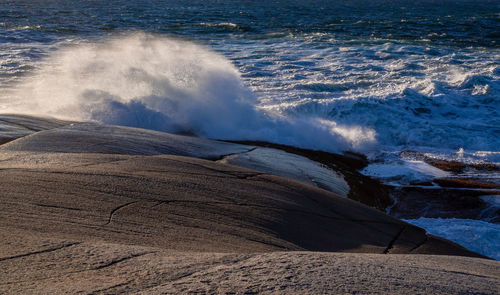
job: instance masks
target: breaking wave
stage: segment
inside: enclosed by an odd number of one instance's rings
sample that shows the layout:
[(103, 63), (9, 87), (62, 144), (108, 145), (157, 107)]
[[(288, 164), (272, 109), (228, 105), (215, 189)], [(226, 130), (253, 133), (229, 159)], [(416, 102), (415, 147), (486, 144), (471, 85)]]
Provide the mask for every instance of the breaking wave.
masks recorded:
[(103, 123), (145, 128), (163, 131), (191, 133), (210, 138), (236, 140), (240, 139), (263, 140), (302, 147), (336, 151), (348, 149), (362, 151), (375, 143), (375, 132), (367, 127), (343, 125), (313, 116), (286, 117), (275, 112), (267, 111), (257, 107), (257, 98), (244, 84), (237, 69), (224, 57), (191, 42), (141, 33), (135, 33), (127, 36), (117, 37), (101, 42), (66, 46), (55, 51), (41, 63), (38, 71), (22, 81), (13, 95), (12, 104), (7, 107), (7, 111), (56, 116), (62, 118), (97, 121)]

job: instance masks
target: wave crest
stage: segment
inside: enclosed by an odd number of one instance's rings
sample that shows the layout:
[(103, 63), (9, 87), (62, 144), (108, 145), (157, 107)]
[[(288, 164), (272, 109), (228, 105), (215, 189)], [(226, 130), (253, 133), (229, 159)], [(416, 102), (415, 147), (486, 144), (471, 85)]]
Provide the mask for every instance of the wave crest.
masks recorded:
[(237, 70), (227, 59), (194, 43), (141, 33), (136, 33), (125, 37), (116, 38), (100, 43), (91, 43), (63, 48), (55, 52), (45, 60), (40, 70), (21, 84), (15, 96), (17, 107), (13, 111), (57, 116), (64, 118), (97, 121), (103, 123), (145, 128), (171, 132), (187, 132), (210, 138), (223, 139), (242, 139), (263, 140), (302, 147), (336, 151), (347, 149), (362, 150), (375, 142), (374, 130), (357, 126), (342, 126), (312, 116), (291, 118), (257, 109), (257, 98), (243, 83)]

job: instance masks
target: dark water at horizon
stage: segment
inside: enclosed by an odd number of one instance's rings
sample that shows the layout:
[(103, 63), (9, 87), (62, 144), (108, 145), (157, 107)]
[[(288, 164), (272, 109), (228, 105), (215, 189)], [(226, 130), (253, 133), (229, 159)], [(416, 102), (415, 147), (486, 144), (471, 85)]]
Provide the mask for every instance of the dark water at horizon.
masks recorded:
[[(106, 34), (113, 31), (136, 30), (187, 36), (197, 39), (204, 35), (219, 35), (226, 38), (259, 38), (259, 35), (273, 34), (300, 34), (323, 33), (347, 40), (374, 39), (426, 41), (449, 45), (499, 47), (500, 5), (498, 1), (455, 1), (409, 1), (405, 0), (393, 1), (382, 0), (372, 1), (361, 0), (339, 1), (305, 1), (301, 0), (281, 1), (212, 1), (208, 0), (180, 1), (53, 1), (11, 0), (0, 3), (0, 25), (5, 30), (17, 30), (17, 34), (1, 33), (1, 41), (8, 42), (37, 41), (44, 42), (66, 35), (87, 35)], [(203, 24), (222, 24), (226, 22), (235, 26), (207, 26)]]

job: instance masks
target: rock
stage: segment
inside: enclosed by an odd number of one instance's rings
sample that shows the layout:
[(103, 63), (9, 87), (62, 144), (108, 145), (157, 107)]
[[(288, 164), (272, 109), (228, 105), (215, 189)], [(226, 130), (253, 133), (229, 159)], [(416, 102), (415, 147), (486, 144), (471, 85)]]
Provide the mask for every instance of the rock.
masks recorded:
[(247, 151), (253, 147), (205, 139), (136, 128), (116, 126), (110, 126), (93, 123), (77, 123), (41, 132), (20, 139), (0, 147), (0, 151), (47, 152), (78, 153), (93, 153), (139, 155), (155, 155), (166, 154), (188, 156), (210, 159), (216, 159), (228, 154)]
[(409, 150), (401, 152), (401, 156), (405, 158), (411, 158), (411, 159), (423, 161), (431, 165), (444, 171), (460, 174), (469, 171), (467, 170), (472, 170), (484, 172), (489, 171), (500, 171), (500, 166), (490, 163), (465, 163), (457, 161), (452, 160), (438, 159), (430, 157), (422, 153), (417, 152)]
[(256, 147), (250, 151), (229, 155), (218, 161), (220, 162), (235, 165), (293, 179), (328, 190), (342, 196), (347, 197), (349, 193), (350, 189), (342, 174), (331, 169), (323, 165), (298, 155), (275, 149)]
[[(228, 253), (182, 252), (123, 244), (69, 240), (49, 238), (38, 233), (17, 231), (8, 233), (11, 243), (0, 259), (0, 294), (25, 294), (30, 293), (71, 294), (172, 294), (191, 293), (216, 294), (496, 294), (500, 286), (499, 262), (490, 260), (451, 256), (365, 254), (349, 253), (301, 252)], [(5, 235), (0, 227), (0, 235)]]
[(500, 194), (500, 185), (498, 184), (479, 181), (473, 179), (455, 178), (443, 178), (439, 179), (436, 179), (432, 181), (442, 187), (459, 188), (485, 189), (495, 189), (498, 194)]
[[(333, 193), (294, 180), (219, 162), (229, 154), (250, 154), (249, 159), (258, 159), (259, 170), (269, 169), (273, 164), (263, 165), (276, 154), (283, 159), (295, 159), (305, 165), (305, 160), (267, 150), (254, 154), (255, 146), (234, 144), (131, 128), (78, 123), (31, 134), (0, 146), (0, 208), (2, 215), (0, 222), (0, 293), (122, 293), (173, 294), (191, 292), (211, 293), (226, 292), (305, 294), (310, 293), (467, 293), (495, 294), (499, 284), (499, 264), (446, 240), (427, 235), (424, 230), (389, 216), (375, 209)], [(429, 256), (425, 254), (461, 255), (471, 257)], [(336, 165), (348, 172), (348, 165), (339, 161)]]
[[(280, 250), (303, 250), (383, 253), (390, 250), (407, 253), (426, 239), (425, 231), (388, 216), (376, 210), (325, 191), (291, 180), (246, 169), (199, 159), (175, 156), (140, 156), (87, 154), (50, 153), (38, 168), (35, 163), (25, 169), (24, 163), (16, 167), (15, 160), (2, 161), (0, 165), (0, 185), (3, 189), (2, 218), (0, 225), (4, 227), (16, 227), (37, 232), (52, 233), (69, 238), (96, 239), (108, 242), (133, 244), (179, 250), (241, 252)], [(411, 238), (398, 238), (403, 233)], [(464, 250), (463, 255), (475, 255)]]
[[(265, 143), (253, 142), (243, 144), (217, 141), (213, 140), (135, 128), (118, 126), (110, 126), (93, 123), (74, 123), (69, 125), (55, 126), (51, 129), (18, 139), (14, 142), (0, 146), (0, 158), (2, 152), (8, 152), (11, 157), (13, 152), (20, 152), (19, 157), (25, 159), (26, 164), (33, 160), (42, 161), (43, 153), (26, 155), (26, 152), (94, 153), (136, 155), (157, 155), (164, 154), (194, 157), (232, 163), (264, 172), (291, 178), (320, 187), (382, 210), (393, 202), (380, 182), (359, 174), (356, 170), (366, 164), (366, 160), (360, 155), (349, 153), (338, 155), (324, 152), (299, 149), (285, 146), (269, 144), (271, 148), (258, 148), (251, 143), (263, 145)], [(16, 119), (16, 115), (11, 115), (11, 120), (27, 120), (31, 117), (23, 116)], [(49, 119), (33, 118), (34, 122)]]
[(490, 191), (459, 189), (452, 189), (436, 187), (420, 187), (395, 187), (392, 195), (395, 199), (395, 205), (391, 208), (389, 213), (393, 216), (404, 219), (413, 219), (421, 217), (436, 218), (453, 218), (480, 219), (483, 211), (487, 209), (490, 205), (483, 201), (480, 197), (491, 193)]
[(49, 118), (37, 117), (20, 115), (0, 114), (0, 145), (42, 130), (47, 130), (60, 127), (66, 125), (70, 124), (72, 122)]
[[(127, 127), (115, 126), (108, 126), (92, 123), (77, 123), (59, 128), (55, 128), (23, 138), (2, 147), (0, 151), (19, 152), (52, 152), (75, 153), (92, 153), (142, 155), (156, 155), (163, 154), (187, 156), (208, 159), (218, 159), (222, 162), (230, 163), (264, 172), (291, 178), (346, 196), (348, 195), (349, 187), (341, 174), (304, 157), (269, 148), (259, 148), (251, 146), (167, 133)], [(33, 154), (29, 158), (33, 161)]]
[(390, 195), (390, 188), (384, 185), (379, 181), (359, 173), (361, 169), (368, 165), (368, 161), (365, 156), (351, 152), (345, 152), (342, 154), (335, 154), (321, 151), (309, 150), (278, 144), (255, 141), (240, 141), (241, 144), (253, 145), (277, 149), (307, 158), (317, 163), (319, 163), (341, 175), (350, 187), (348, 198), (352, 199), (385, 212), (387, 207), (392, 205), (393, 201)]

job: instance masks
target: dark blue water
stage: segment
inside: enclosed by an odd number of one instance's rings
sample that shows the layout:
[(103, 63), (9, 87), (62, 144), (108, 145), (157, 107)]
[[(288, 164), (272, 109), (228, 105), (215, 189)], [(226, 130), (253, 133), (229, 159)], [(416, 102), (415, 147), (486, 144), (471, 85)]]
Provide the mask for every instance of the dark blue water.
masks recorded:
[[(477, 46), (494, 47), (499, 45), (500, 5), (498, 1), (403, 1), (355, 1), (213, 1), (207, 0), (189, 1), (34, 1), (6, 0), (0, 4), (1, 35), (2, 41), (15, 42), (37, 41), (46, 42), (62, 36), (74, 35), (79, 36), (83, 35), (92, 36), (127, 30), (139, 30), (207, 39), (218, 38), (259, 38), (270, 33), (295, 34), (326, 33), (334, 35), (338, 38), (353, 40), (375, 39), (428, 41), (463, 46)], [(236, 24), (236, 26), (219, 26), (209, 27), (201, 24), (225, 23), (224, 22)], [(17, 28), (18, 32), (14, 35), (8, 31)]]

